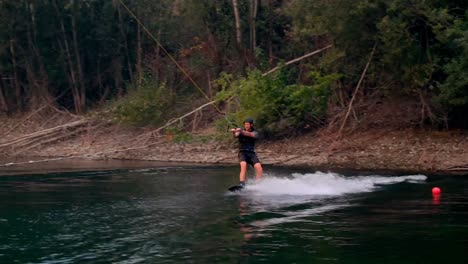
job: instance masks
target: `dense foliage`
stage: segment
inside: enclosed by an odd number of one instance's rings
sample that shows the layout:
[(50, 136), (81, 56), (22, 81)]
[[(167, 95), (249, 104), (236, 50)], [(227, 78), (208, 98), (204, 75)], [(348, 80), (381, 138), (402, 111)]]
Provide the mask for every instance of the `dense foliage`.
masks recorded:
[[(308, 85), (291, 83), (291, 74), (283, 68), (282, 70), (272, 76), (264, 76), (257, 70), (248, 72), (246, 77), (234, 79), (231, 75), (223, 75), (219, 82), (222, 88), (218, 95), (218, 99), (230, 101), (231, 114), (230, 119), (235, 120), (236, 124), (241, 124), (246, 117), (251, 117), (258, 121), (257, 126), (262, 128), (264, 135), (268, 137), (276, 137), (291, 134), (296, 130), (309, 129), (320, 124), (326, 117), (327, 103), (331, 94), (331, 88), (333, 81), (337, 80), (340, 76), (336, 74), (327, 76), (321, 76), (316, 72), (310, 73), (310, 78), (313, 79), (313, 84)], [(238, 100), (229, 100), (228, 99), (236, 96)]]
[(114, 118), (121, 123), (140, 126), (141, 125), (157, 125), (172, 117), (167, 110), (176, 103), (175, 95), (164, 85), (157, 85), (149, 83), (151, 84), (142, 84), (137, 91), (131, 91), (126, 97), (115, 102), (111, 109), (114, 114)]
[[(376, 93), (388, 97), (412, 97), (420, 103), (421, 124), (444, 124), (453, 127), (468, 127), (465, 115), (468, 110), (468, 78), (465, 72), (468, 67), (468, 2), (459, 0), (237, 0), (80, 0), (0, 0), (0, 111), (5, 114), (27, 111), (50, 103), (82, 114), (92, 107), (110, 104), (118, 120), (137, 125), (161, 124), (181, 113), (176, 108), (194, 109), (200, 105), (200, 99), (206, 100), (199, 89), (208, 97), (229, 101), (224, 104), (229, 118), (239, 121), (248, 115), (256, 118), (267, 133), (274, 134), (317, 126), (326, 120), (329, 104), (335, 102), (338, 95), (346, 102), (351, 97), (366, 64), (371, 61), (362, 86), (363, 96)], [(332, 44), (331, 49), (288, 66), (285, 62)], [(261, 74), (279, 65), (282, 69), (272, 74)]]

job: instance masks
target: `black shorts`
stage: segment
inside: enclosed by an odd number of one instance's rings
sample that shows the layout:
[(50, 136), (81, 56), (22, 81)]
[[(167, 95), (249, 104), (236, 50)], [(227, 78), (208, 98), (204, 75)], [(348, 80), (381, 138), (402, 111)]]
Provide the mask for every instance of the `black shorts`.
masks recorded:
[(261, 163), (260, 162), (258, 158), (255, 153), (256, 152), (244, 151), (240, 151), (238, 155), (240, 163), (241, 161), (245, 161), (248, 164), (252, 165), (252, 166), (257, 163)]

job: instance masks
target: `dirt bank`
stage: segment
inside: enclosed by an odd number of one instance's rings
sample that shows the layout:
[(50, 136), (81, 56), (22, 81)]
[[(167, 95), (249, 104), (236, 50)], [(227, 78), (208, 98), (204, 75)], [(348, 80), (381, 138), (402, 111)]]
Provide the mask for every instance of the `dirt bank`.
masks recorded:
[[(337, 168), (375, 170), (383, 169), (464, 174), (468, 173), (468, 133), (456, 131), (445, 132), (406, 128), (402, 129), (391, 129), (375, 128), (345, 133), (338, 140), (335, 134), (322, 132), (271, 142), (259, 142), (257, 151), (263, 164), (286, 166), (290, 165), (320, 168)], [(149, 129), (136, 129), (124, 128), (113, 125), (106, 125), (94, 130), (46, 144), (40, 144), (24, 150), (12, 148), (3, 148), (1, 161), (20, 157), (36, 159), (55, 157), (74, 157), (96, 159), (124, 159), (229, 164), (237, 163), (237, 153), (234, 139), (221, 141), (214, 139), (220, 136), (206, 130), (202, 135), (176, 142), (173, 137), (152, 135)], [(2, 122), (2, 143), (10, 142), (20, 135), (30, 133), (33, 126), (24, 126), (12, 131), (11, 128), (16, 122), (10, 120)], [(228, 132), (225, 137), (230, 137)]]

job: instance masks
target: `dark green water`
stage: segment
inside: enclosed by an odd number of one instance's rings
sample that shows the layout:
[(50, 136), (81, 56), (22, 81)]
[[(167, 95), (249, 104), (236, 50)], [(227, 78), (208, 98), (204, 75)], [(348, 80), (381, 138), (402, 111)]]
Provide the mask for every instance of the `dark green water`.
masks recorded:
[[(267, 175), (262, 182), (250, 184), (244, 192), (232, 195), (226, 192), (227, 187), (237, 183), (237, 167), (208, 167), (171, 166), (145, 169), (124, 169), (101, 171), (51, 173), (38, 175), (26, 174), (0, 176), (0, 263), (374, 263), (467, 263), (468, 227), (468, 178), (459, 176), (433, 176), (361, 175), (354, 173), (347, 175), (267, 168)], [(432, 197), (431, 188), (438, 185), (443, 192), (439, 199)]]

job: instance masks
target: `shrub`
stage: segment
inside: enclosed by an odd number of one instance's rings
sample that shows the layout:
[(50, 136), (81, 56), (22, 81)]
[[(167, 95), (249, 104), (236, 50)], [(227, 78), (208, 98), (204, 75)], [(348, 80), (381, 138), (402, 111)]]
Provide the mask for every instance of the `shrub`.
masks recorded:
[(175, 101), (175, 96), (164, 84), (158, 85), (154, 85), (151, 83), (144, 84), (135, 91), (131, 92), (128, 96), (116, 102), (112, 108), (112, 111), (116, 120), (124, 124), (140, 126), (149, 125), (160, 125), (166, 121), (170, 117), (169, 115), (171, 111), (168, 111)]
[(267, 138), (291, 134), (300, 130), (306, 126), (315, 125), (317, 120), (323, 120), (326, 116), (327, 103), (331, 92), (331, 84), (341, 76), (337, 74), (322, 76), (317, 72), (310, 72), (311, 85), (290, 84), (289, 80), (293, 79), (288, 72), (283, 69), (278, 72), (270, 76), (264, 76), (257, 70), (248, 71), (247, 77), (234, 79), (232, 75), (222, 75), (218, 82), (223, 89), (217, 95), (219, 100), (226, 100), (234, 96), (235, 100), (229, 100), (227, 117), (235, 123), (242, 125), (243, 120), (247, 117), (253, 117), (256, 121), (256, 126), (261, 129), (263, 133)]

